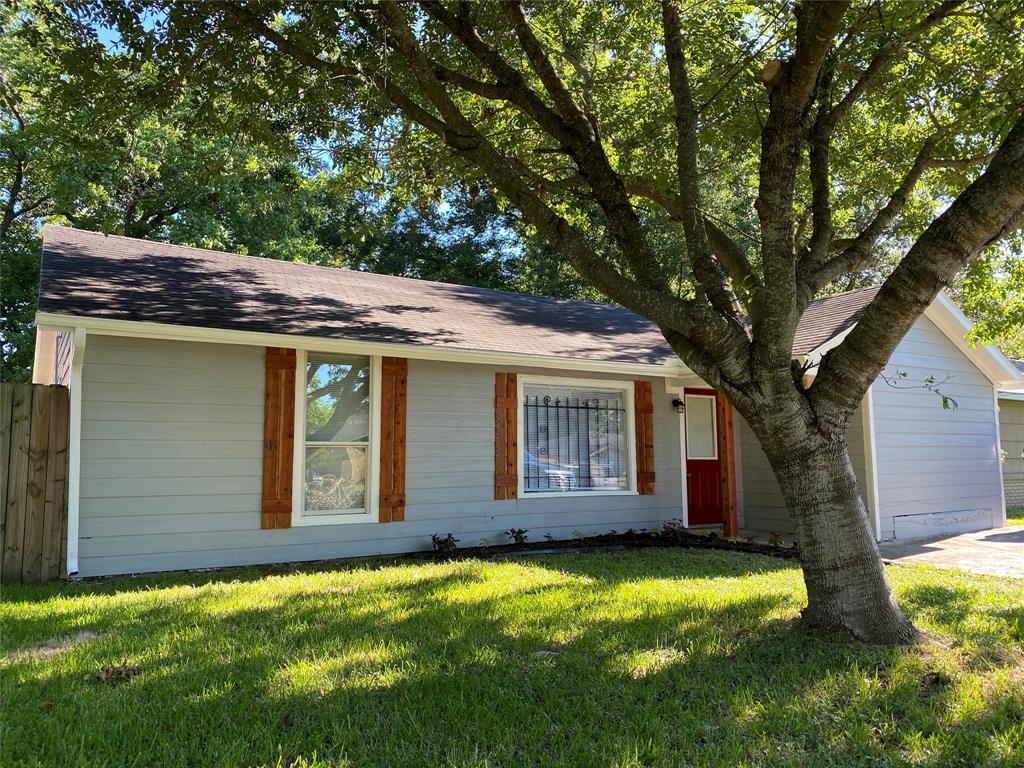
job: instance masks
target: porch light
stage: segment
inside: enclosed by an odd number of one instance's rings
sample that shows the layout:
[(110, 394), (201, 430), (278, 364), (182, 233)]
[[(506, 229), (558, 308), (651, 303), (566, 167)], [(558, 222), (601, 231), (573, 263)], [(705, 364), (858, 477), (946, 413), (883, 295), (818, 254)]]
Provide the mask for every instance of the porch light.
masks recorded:
[(679, 398), (675, 398), (672, 402), (672, 405), (676, 413), (680, 414), (684, 414), (685, 410), (685, 404), (683, 400)]

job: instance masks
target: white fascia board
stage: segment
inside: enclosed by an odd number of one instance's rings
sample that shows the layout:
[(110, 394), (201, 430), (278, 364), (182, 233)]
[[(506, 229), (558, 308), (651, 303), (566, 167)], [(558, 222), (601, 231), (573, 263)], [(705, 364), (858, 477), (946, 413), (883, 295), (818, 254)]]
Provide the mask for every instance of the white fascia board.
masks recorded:
[(812, 378), (816, 376), (816, 368), (825, 354), (832, 349), (840, 345), (857, 325), (855, 324), (834, 336), (810, 352), (803, 355), (798, 355), (793, 358), (798, 361), (803, 365), (807, 365), (808, 369), (807, 374)]
[(661, 377), (677, 377), (694, 375), (680, 361), (674, 360), (661, 364), (596, 361), (559, 357), (390, 343), (379, 343), (317, 337), (210, 328), (66, 315), (39, 311), (36, 316), (37, 327), (47, 330), (65, 330), (77, 327), (86, 329), (89, 334), (155, 339), (279, 347), (331, 352), (346, 352), (356, 354), (395, 356), (408, 358), (518, 367), (531, 367)]
[(936, 325), (960, 350), (977, 367), (999, 388), (1013, 390), (1024, 389), (1024, 377), (1014, 364), (994, 346), (990, 344), (979, 344), (972, 347), (966, 340), (966, 335), (972, 327), (972, 323), (943, 291), (925, 310), (924, 315)]

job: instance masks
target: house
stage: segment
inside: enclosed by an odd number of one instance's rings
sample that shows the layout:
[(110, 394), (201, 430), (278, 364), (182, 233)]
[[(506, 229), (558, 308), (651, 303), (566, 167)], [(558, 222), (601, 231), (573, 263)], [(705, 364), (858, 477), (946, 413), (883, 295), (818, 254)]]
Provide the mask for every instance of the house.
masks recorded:
[[(1024, 508), (1024, 392), (1002, 391), (998, 397), (1001, 446), (1004, 458), (1003, 470), (1006, 504), (1010, 509)], [(1024, 375), (1024, 360), (1011, 359), (1019, 371)]]
[[(672, 518), (693, 525), (785, 532), (789, 519), (765, 457), (743, 419), (674, 356), (652, 323), (622, 308), (303, 265), (47, 226), (44, 235), (35, 380), (70, 385), (68, 572), (84, 576), (407, 552), (429, 547), (432, 533), (452, 534), (466, 545), (502, 540), (507, 529), (526, 528), (531, 538), (659, 526)], [(883, 379), (873, 384), (849, 432), (853, 458), (878, 540), (997, 526), (1004, 521), (996, 405), (996, 390), (1024, 387), (1024, 376), (993, 348), (966, 345), (967, 320), (941, 295), (900, 344)], [(874, 293), (871, 289), (815, 301), (800, 324), (793, 355), (811, 364), (850, 330)], [(959, 408), (945, 411), (940, 398), (920, 385), (933, 375)]]

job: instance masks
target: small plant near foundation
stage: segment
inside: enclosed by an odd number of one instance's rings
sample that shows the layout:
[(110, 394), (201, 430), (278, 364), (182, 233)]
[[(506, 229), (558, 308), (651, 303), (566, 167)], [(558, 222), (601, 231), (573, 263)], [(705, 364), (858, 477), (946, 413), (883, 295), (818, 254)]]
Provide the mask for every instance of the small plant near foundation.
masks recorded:
[(573, 538), (577, 540), (581, 540), (586, 537), (584, 533), (580, 531), (576, 530), (572, 532)]
[(452, 533), (448, 533), (447, 535), (442, 537), (437, 533), (432, 534), (432, 543), (435, 551), (441, 553), (449, 553), (457, 550), (459, 540), (454, 537)]
[(513, 528), (507, 531), (505, 535), (509, 538), (510, 542), (519, 545), (527, 543), (528, 539), (527, 535), (528, 531), (527, 529)]
[(770, 534), (768, 541), (769, 546), (776, 547), (780, 547), (783, 542), (782, 535), (778, 532), (773, 531)]
[(487, 538), (482, 538), (479, 543), (479, 546), (483, 548), (488, 548), (492, 546), (491, 540)]
[(664, 522), (662, 535), (668, 539), (672, 539), (679, 536), (687, 535), (686, 527), (681, 519), (673, 519)]

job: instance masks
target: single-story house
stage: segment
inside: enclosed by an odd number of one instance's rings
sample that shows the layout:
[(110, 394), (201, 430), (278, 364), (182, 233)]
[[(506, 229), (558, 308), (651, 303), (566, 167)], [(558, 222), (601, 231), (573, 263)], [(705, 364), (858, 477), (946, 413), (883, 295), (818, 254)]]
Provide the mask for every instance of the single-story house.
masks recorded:
[[(242, 256), (48, 226), (44, 234), (35, 380), (70, 386), (68, 572), (83, 576), (305, 560), (429, 549), (432, 534), (452, 534), (465, 545), (504, 541), (508, 529), (525, 528), (532, 539), (660, 526), (676, 518), (688, 525), (784, 532), (790, 527), (780, 492), (754, 435), (728, 404), (675, 357), (651, 322), (617, 306), (539, 297)], [(1023, 375), (997, 350), (964, 342), (968, 321), (946, 297), (937, 298), (894, 353), (885, 379), (873, 384), (849, 432), (852, 455), (878, 540), (1001, 525), (1004, 520), (996, 392), (1024, 387)], [(869, 289), (815, 301), (800, 323), (793, 354), (812, 363), (851, 329), (875, 291)], [(920, 384), (932, 375), (959, 406), (954, 412)]]
[[(998, 397), (1001, 446), (1004, 458), (1003, 468), (1006, 503), (1009, 509), (1024, 508), (1024, 392), (1002, 391)], [(1024, 376), (1024, 360), (1010, 358), (1018, 369)]]

